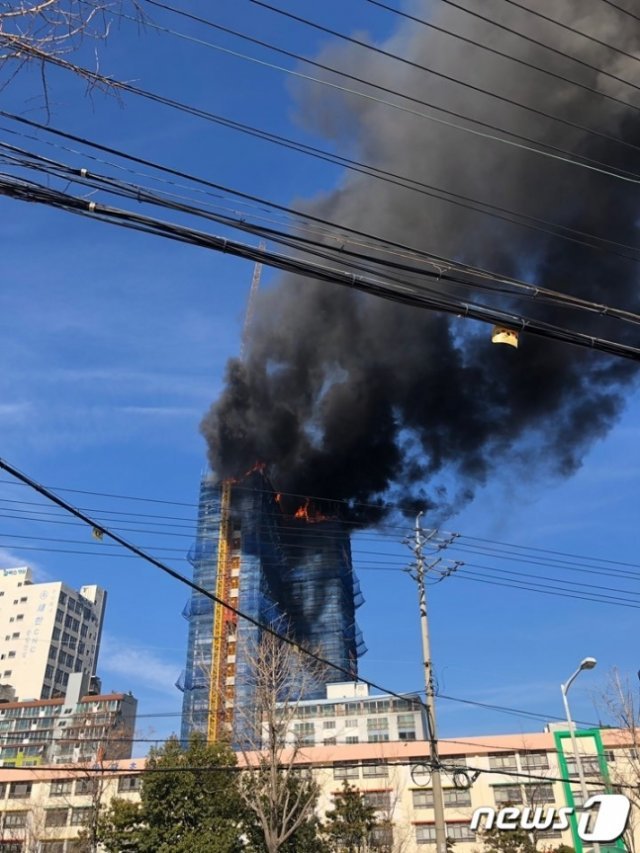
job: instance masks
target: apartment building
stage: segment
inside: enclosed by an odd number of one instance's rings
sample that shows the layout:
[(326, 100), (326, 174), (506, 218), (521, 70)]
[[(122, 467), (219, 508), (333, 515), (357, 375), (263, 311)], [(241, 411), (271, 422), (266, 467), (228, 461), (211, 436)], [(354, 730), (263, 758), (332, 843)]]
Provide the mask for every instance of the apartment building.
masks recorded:
[(90, 768), (79, 767), (50, 770), (32, 768), (0, 769), (0, 850), (4, 853), (70, 853), (87, 849), (76, 844), (81, 829), (88, 826), (101, 808), (106, 808), (114, 797), (130, 800), (138, 800), (141, 779), (140, 770), (145, 766), (143, 759), (101, 762)]
[(118, 693), (103, 695), (88, 692), (89, 679), (82, 672), (70, 675), (65, 697), (55, 699), (0, 703), (0, 767), (28, 766), (85, 762), (126, 758), (130, 758), (135, 727), (137, 702), (133, 695)]
[(61, 582), (33, 583), (31, 568), (25, 566), (0, 570), (0, 685), (12, 688), (16, 701), (57, 698), (64, 695), (71, 674), (79, 672), (91, 676), (95, 676), (106, 600), (106, 591), (95, 585), (84, 586), (77, 592)]
[(371, 743), (424, 740), (426, 736), (426, 721), (422, 704), (417, 694), (411, 694), (402, 699), (387, 695), (370, 695), (368, 685), (358, 682), (326, 684), (326, 698), (299, 702), (287, 708), (287, 715), (291, 717), (288, 730), (288, 741), (308, 745), (321, 744), (327, 746), (342, 744)]
[[(478, 807), (530, 804), (545, 809), (579, 805), (576, 767), (566, 730), (514, 735), (490, 735), (440, 741), (447, 835), (455, 844), (455, 853), (475, 853), (482, 850), (482, 836), (471, 827), (471, 817)], [(384, 853), (429, 853), (435, 851), (435, 830), (428, 746), (421, 741), (402, 740), (303, 747), (298, 756), (299, 771), (313, 774), (321, 789), (318, 811), (321, 818), (333, 805), (334, 799), (346, 779), (377, 811), (382, 823), (370, 847)], [(27, 839), (37, 837), (42, 853), (74, 853), (73, 840), (95, 811), (91, 772), (77, 767), (0, 769), (0, 848), (5, 853), (29, 853)], [(614, 779), (628, 771), (632, 744), (619, 732), (611, 730), (590, 730), (577, 732), (582, 761), (592, 791), (604, 786), (603, 776)], [(145, 759), (100, 763), (94, 768), (104, 782), (100, 805), (104, 808), (114, 796), (137, 800)], [(577, 835), (574, 821), (567, 830), (548, 829), (537, 833), (537, 849), (542, 853), (566, 844), (579, 853), (589, 851)], [(602, 853), (616, 853), (625, 849), (619, 842), (602, 847)]]

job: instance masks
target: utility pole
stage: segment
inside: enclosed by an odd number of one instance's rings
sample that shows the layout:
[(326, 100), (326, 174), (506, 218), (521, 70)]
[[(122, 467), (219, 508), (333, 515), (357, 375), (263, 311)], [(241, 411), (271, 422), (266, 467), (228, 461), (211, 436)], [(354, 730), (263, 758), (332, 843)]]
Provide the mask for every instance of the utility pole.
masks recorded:
[[(425, 566), (423, 548), (437, 532), (433, 531), (426, 537), (420, 525), (421, 512), (416, 516), (414, 541), (409, 543), (416, 559), (414, 564), (409, 572), (412, 578), (417, 582), (425, 682), (425, 707), (427, 727), (427, 736), (429, 740), (435, 831), (436, 853), (446, 853), (447, 841), (437, 731), (435, 705), (435, 684), (431, 654), (427, 608), (425, 576), (426, 571), (433, 569), (441, 560), (440, 556)], [(455, 533), (449, 538), (435, 545), (436, 552), (445, 549), (456, 537)], [(462, 564), (458, 563), (444, 573), (443, 577), (451, 573)]]

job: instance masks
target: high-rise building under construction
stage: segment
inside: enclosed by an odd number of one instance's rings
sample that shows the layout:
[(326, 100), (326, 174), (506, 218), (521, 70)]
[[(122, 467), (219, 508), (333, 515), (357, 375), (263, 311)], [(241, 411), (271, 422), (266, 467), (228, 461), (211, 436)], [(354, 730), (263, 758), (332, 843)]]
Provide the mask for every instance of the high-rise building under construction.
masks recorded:
[[(326, 669), (322, 682), (315, 685), (302, 698), (324, 697), (326, 683), (345, 681), (344, 669), (356, 676), (358, 656), (365, 650), (355, 619), (355, 610), (363, 601), (352, 565), (349, 533), (339, 520), (311, 514), (304, 506), (292, 515), (282, 511), (279, 499), (263, 472), (257, 468), (238, 481), (217, 481), (213, 475), (205, 475), (201, 483), (196, 543), (189, 555), (194, 571), (194, 581), (258, 622), (276, 627), (344, 670)], [(177, 685), (183, 691), (182, 736), (185, 740), (194, 730), (206, 733), (211, 741), (224, 737), (231, 727), (234, 742), (241, 741), (239, 709), (251, 708), (252, 695), (251, 649), (260, 641), (260, 628), (198, 592), (193, 593), (183, 612), (189, 623), (186, 667)]]

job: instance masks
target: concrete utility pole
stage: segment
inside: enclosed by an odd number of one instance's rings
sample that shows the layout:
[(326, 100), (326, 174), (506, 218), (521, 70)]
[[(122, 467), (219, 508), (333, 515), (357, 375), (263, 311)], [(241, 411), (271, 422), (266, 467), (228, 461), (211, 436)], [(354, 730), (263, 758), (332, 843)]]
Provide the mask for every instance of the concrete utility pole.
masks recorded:
[[(435, 529), (429, 536), (425, 536), (420, 525), (421, 512), (416, 516), (415, 529), (415, 539), (410, 545), (416, 557), (415, 563), (409, 572), (418, 585), (418, 592), (425, 680), (425, 706), (427, 726), (427, 735), (430, 747), (431, 773), (435, 829), (436, 853), (446, 853), (447, 840), (437, 733), (435, 705), (435, 686), (430, 644), (426, 595), (425, 572), (433, 568), (442, 561), (440, 557), (425, 566), (423, 548), (435, 534)], [(435, 545), (437, 551), (445, 548), (455, 539), (455, 534), (448, 539)], [(454, 564), (455, 568), (446, 572), (444, 577), (461, 564)]]

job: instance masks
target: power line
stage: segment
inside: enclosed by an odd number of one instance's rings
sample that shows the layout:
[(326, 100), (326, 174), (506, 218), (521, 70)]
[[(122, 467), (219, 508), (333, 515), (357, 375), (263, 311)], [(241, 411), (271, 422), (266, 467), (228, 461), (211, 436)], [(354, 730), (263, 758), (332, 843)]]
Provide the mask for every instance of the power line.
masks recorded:
[[(258, 232), (285, 246), (298, 246), (308, 252), (329, 258), (333, 256), (332, 249), (307, 238), (291, 237), (280, 230), (249, 225), (243, 217), (239, 219), (204, 211), (199, 207), (174, 202), (156, 194), (139, 185), (129, 183), (82, 169), (78, 169), (4, 143), (0, 143), (0, 151), (4, 148), (12, 152), (9, 160), (20, 166), (62, 176), (67, 180), (96, 188), (140, 202), (145, 202), (184, 212), (252, 233)], [(627, 322), (640, 323), (640, 315), (596, 303), (536, 285), (507, 282), (515, 291), (492, 286), (481, 280), (473, 282), (447, 275), (447, 280), (466, 288), (477, 288), (496, 291), (518, 297), (524, 296), (541, 301), (548, 301), (571, 308), (585, 310)], [(369, 256), (341, 248), (336, 252), (342, 263), (355, 269), (376, 272), (367, 261)], [(374, 265), (415, 275), (434, 277), (428, 272), (406, 264), (378, 259)], [(345, 256), (354, 259), (354, 263), (345, 260)], [(403, 283), (398, 278), (393, 281)]]
[[(609, 574), (602, 566), (623, 567), (639, 570), (638, 572), (621, 572), (621, 576), (640, 577), (640, 563), (610, 559), (603, 557), (531, 546), (474, 536), (456, 531), (458, 538), (452, 548), (458, 548), (462, 545), (471, 552), (485, 556), (487, 551), (481, 549), (491, 545), (488, 556), (509, 559), (511, 555), (503, 549), (513, 549), (524, 554), (513, 554), (514, 561), (543, 565), (558, 564), (558, 567), (575, 566), (583, 568), (585, 563), (595, 564), (599, 574)], [(57, 491), (125, 501), (181, 506), (197, 509), (200, 504), (167, 500), (137, 495), (125, 495), (76, 489), (50, 484), (48, 487)], [(124, 515), (126, 521), (129, 516), (155, 519), (164, 526), (167, 520), (190, 521), (186, 528), (192, 530), (195, 537), (198, 533), (198, 519), (127, 511), (81, 506), (82, 511), (108, 514), (105, 520), (121, 524), (122, 520), (114, 519), (114, 515)], [(358, 540), (377, 542), (380, 538), (404, 536), (407, 530), (406, 525), (392, 525), (387, 523), (379, 527), (369, 535), (357, 531)], [(233, 489), (261, 494), (269, 494), (272, 490), (236, 483)], [(40, 507), (49, 506), (39, 502), (0, 498), (0, 503), (6, 503)], [(265, 510), (262, 514), (269, 518), (288, 519), (288, 514), (281, 511), (271, 512)], [(339, 505), (341, 501), (334, 498), (315, 496), (313, 500)], [(75, 521), (64, 521), (64, 513), (47, 513), (61, 521), (55, 522), (76, 525)], [(5, 478), (0, 484), (20, 487), (25, 485)], [(282, 492), (282, 494), (304, 500), (311, 497), (295, 493)], [(481, 544), (475, 547), (464, 545), (465, 540)], [(356, 502), (354, 506), (367, 508), (371, 504)], [(137, 529), (133, 532), (155, 533), (155, 530)], [(567, 557), (580, 562), (574, 563), (556, 559)], [(387, 504), (388, 509), (399, 508), (397, 504)], [(398, 558), (404, 566), (404, 556), (399, 552)], [(298, 528), (285, 526), (286, 531), (294, 531)], [(337, 538), (338, 534), (326, 533), (331, 538)], [(350, 521), (346, 526), (351, 529), (353, 525)], [(530, 559), (529, 552), (538, 559)], [(360, 551), (359, 553), (380, 553)], [(366, 528), (371, 527), (362, 522)], [(2, 517), (10, 517), (5, 513)]]
[[(419, 289), (407, 282), (395, 284), (391, 281), (370, 278), (295, 257), (258, 249), (242, 243), (175, 224), (86, 200), (25, 180), (19, 181), (0, 177), (0, 193), (17, 200), (36, 202), (134, 230), (230, 254), (254, 261), (259, 260), (271, 266), (321, 281), (336, 284), (410, 306), (421, 307), (491, 324), (500, 324), (543, 337), (585, 348), (592, 349), (636, 361), (640, 360), (640, 348), (569, 329), (539, 320), (441, 294), (432, 294)], [(447, 280), (447, 275), (429, 274), (426, 270), (424, 275)]]
[[(233, 194), (243, 199), (266, 205), (299, 218), (338, 229), (340, 239), (348, 242), (349, 238), (344, 236), (344, 232), (366, 239), (376, 241), (378, 251), (385, 252), (384, 246), (393, 247), (427, 263), (443, 263), (472, 275), (491, 278), (517, 287), (532, 288), (529, 283), (506, 276), (499, 276), (477, 267), (452, 261), (450, 259), (355, 229), (248, 194), (126, 153), (122, 151), (65, 132), (0, 110), (0, 115), (52, 134), (75, 141), (149, 167), (190, 180), (198, 184)], [(303, 145), (297, 151), (365, 175), (463, 207), (467, 207), (455, 199), (462, 199), (488, 207), (487, 211), (469, 207), (473, 211), (502, 218), (489, 210), (497, 210), (540, 223), (565, 230), (567, 234), (556, 233), (543, 228), (536, 229), (555, 236), (605, 251), (603, 247), (572, 238), (569, 234), (590, 238), (606, 243), (618, 245), (612, 241), (555, 223), (511, 211), (435, 187), (358, 161), (335, 155), (323, 150)], [(281, 136), (270, 140), (278, 144), (294, 147), (298, 144)], [(424, 190), (428, 187), (452, 197), (444, 199)], [(536, 227), (525, 223), (521, 223), (505, 218), (508, 222), (525, 227)], [(255, 130), (245, 125), (247, 132)], [(625, 255), (621, 255), (630, 260), (638, 260)], [(627, 246), (633, 252), (637, 247)]]
[[(424, 72), (471, 90), (532, 113), (536, 115), (639, 151), (639, 146), (604, 132), (596, 130), (513, 99), (431, 68), (320, 24), (309, 19), (279, 8), (261, 0), (249, 0), (254, 4), (319, 31)], [(408, 99), (406, 94), (385, 87), (300, 55), (278, 47), (270, 43), (220, 25), (202, 17), (155, 0), (144, 0), (149, 4), (196, 22), (288, 56), (297, 60), (399, 96)], [(473, 118), (441, 108), (437, 105), (420, 100), (422, 105), (475, 122)], [(191, 37), (167, 28), (151, 24), (152, 27), (182, 38), (191, 39)], [(484, 122), (477, 122), (485, 127)]]
[[(456, 32), (435, 24), (423, 18), (408, 13), (378, 0), (366, 0), (371, 4), (404, 18), (418, 23), (430, 29), (439, 32), (488, 52), (576, 87), (595, 95), (612, 101), (633, 110), (640, 110), (640, 108), (634, 104), (610, 95), (588, 85), (560, 74), (549, 69), (500, 50), (489, 45), (483, 44)], [(478, 15), (484, 21), (499, 26), (492, 19)], [(456, 5), (457, 8), (471, 15), (476, 16), (472, 11)], [(519, 36), (521, 34), (513, 30), (508, 30)], [(599, 73), (606, 75), (605, 71), (600, 68)], [(610, 2), (610, 0), (602, 0), (602, 2)]]
[[(640, 572), (599, 566), (596, 558), (580, 555), (568, 555), (580, 561), (580, 565), (550, 556), (557, 553), (550, 549), (528, 548), (504, 543), (506, 547), (519, 549), (516, 553), (494, 548), (484, 550), (459, 542), (462, 540), (475, 538), (458, 533), (459, 538), (452, 547), (465, 553), (471, 553), (484, 557), (508, 560), (517, 564), (538, 565), (586, 574), (636, 580), (640, 579)], [(356, 547), (352, 552), (356, 559), (362, 559), (363, 565), (355, 567), (359, 570), (373, 570), (398, 571), (405, 565), (403, 555), (389, 555), (382, 561), (371, 559), (372, 556), (378, 556), (380, 552)], [(11, 538), (22, 541), (11, 543), (10, 547), (26, 549), (22, 540), (31, 541), (37, 540), (59, 544), (83, 544), (82, 540), (59, 539), (51, 536), (36, 537), (15, 532), (2, 534), (3, 539)], [(289, 547), (304, 549), (304, 544), (296, 545), (295, 541), (296, 537), (302, 537), (303, 532), (286, 524), (286, 516), (279, 514), (263, 513), (278, 519), (279, 527), (291, 542)], [(67, 521), (58, 517), (53, 520), (36, 517), (27, 513), (21, 516), (13, 516), (3, 512), (1, 516), (9, 520), (32, 521), (42, 524), (55, 524), (76, 525), (75, 521)], [(115, 520), (120, 531), (144, 533), (151, 535), (165, 531), (159, 531), (136, 527), (122, 527), (122, 520)], [(167, 535), (195, 540), (196, 546), (200, 538), (197, 527), (192, 525), (190, 534), (167, 532)], [(163, 546), (154, 550), (167, 554), (173, 552), (184, 553), (184, 548), (174, 548)], [(607, 564), (620, 565), (638, 569), (638, 564), (617, 561), (603, 560)], [(466, 563), (469, 568), (473, 568), (500, 571), (489, 566)], [(327, 537), (341, 542), (343, 536), (326, 532)], [(104, 518), (104, 511), (96, 510), (102, 520), (114, 520), (110, 515)], [(379, 541), (379, 536), (361, 537), (360, 540)], [(520, 571), (519, 576), (537, 578), (541, 575), (528, 575)], [(535, 558), (541, 551), (546, 556), (543, 560)], [(638, 594), (627, 590), (618, 590), (633, 595)], [(95, 551), (81, 552), (95, 555)], [(534, 557), (529, 558), (529, 550)], [(108, 544), (101, 547), (113, 547)], [(584, 566), (585, 561), (591, 565)], [(559, 552), (561, 557), (565, 552)], [(151, 545), (142, 547), (155, 547)]]
[[(492, 546), (525, 552), (524, 557), (517, 555), (513, 558), (519, 562), (530, 562), (527, 551), (537, 555), (544, 555), (544, 560), (536, 561), (534, 565), (549, 565), (549, 558), (556, 562), (555, 558), (570, 558), (579, 562), (580, 567), (586, 563), (623, 567), (639, 570), (639, 572), (628, 572), (629, 576), (635, 577), (640, 575), (640, 563), (612, 559), (603, 557), (526, 545), (470, 535), (456, 531), (458, 537), (453, 549), (466, 540)], [(200, 503), (168, 500), (140, 495), (128, 495), (79, 489), (47, 484), (47, 487), (58, 492), (127, 501), (185, 507), (197, 510)], [(106, 520), (114, 521), (113, 515), (154, 518), (164, 525), (166, 520), (188, 521), (192, 523), (187, 527), (197, 533), (198, 519), (136, 512), (81, 506), (84, 512), (109, 513)], [(376, 528), (376, 533), (369, 536), (357, 533), (359, 539), (378, 541), (380, 537), (406, 536), (407, 525), (392, 525), (387, 523)], [(281, 494), (303, 500), (307, 499), (339, 505), (341, 501), (335, 498), (303, 495), (298, 493), (282, 492)], [(274, 489), (245, 486), (238, 482), (233, 489), (267, 495)], [(11, 503), (39, 507), (49, 507), (45, 503), (4, 498), (0, 498), (0, 503)], [(9, 479), (0, 479), (0, 484), (24, 488), (25, 484)], [(267, 517), (288, 518), (287, 514), (264, 512)], [(507, 551), (498, 552), (492, 549), (490, 556), (507, 556)], [(354, 506), (366, 508), (374, 505), (362, 502), (355, 502)], [(400, 505), (389, 503), (387, 509), (400, 509)], [(405, 560), (401, 551), (397, 556), (404, 566)], [(55, 517), (63, 519), (66, 514), (55, 512)], [(476, 548), (472, 553), (485, 554)], [(561, 566), (578, 564), (561, 562)], [(155, 533), (149, 529), (141, 532)], [(603, 569), (599, 574), (607, 574)], [(287, 530), (295, 530), (289, 526)], [(353, 527), (350, 521), (348, 527)], [(77, 524), (72, 521), (66, 523)]]
[[(549, 144), (531, 140), (534, 146), (514, 141), (516, 138), (527, 139), (518, 134), (490, 125), (496, 131), (515, 139), (508, 139), (414, 110), (395, 103), (290, 69), (216, 45), (211, 46), (218, 51), (303, 79), (349, 94), (388, 106), (399, 111), (490, 140), (517, 148), (633, 184), (640, 183), (638, 174), (622, 169), (614, 171), (597, 161), (567, 152)], [(38, 55), (38, 59), (72, 72), (89, 81), (140, 96), (164, 105), (236, 130), (241, 128), (241, 123), (217, 116), (207, 111), (98, 73), (57, 56), (49, 55), (42, 57)], [(260, 130), (260, 137), (268, 140), (271, 134)], [(364, 81), (365, 85), (384, 90), (384, 88)], [(466, 120), (481, 124), (486, 124), (463, 116)], [(418, 100), (406, 95), (400, 96), (408, 100)], [(550, 150), (544, 150), (535, 145), (541, 145)], [(566, 156), (555, 152), (560, 149)], [(446, 112), (443, 108), (435, 108)]]
[[(323, 150), (304, 145), (295, 150), (318, 159), (325, 160), (355, 172), (371, 177), (486, 215), (505, 220), (509, 223), (536, 230), (595, 249), (608, 252), (637, 262), (637, 258), (606, 249), (604, 245), (595, 245), (589, 242), (591, 238), (601, 243), (637, 251), (637, 247), (629, 246), (556, 223), (489, 204), (418, 181), (358, 161), (332, 154)], [(245, 200), (267, 205), (285, 213), (332, 228), (337, 228), (341, 233), (339, 238), (348, 241), (343, 232), (383, 244), (378, 250), (384, 252), (383, 246), (393, 247), (416, 258), (423, 259), (428, 263), (444, 263), (473, 276), (490, 277), (503, 283), (519, 288), (532, 289), (530, 284), (514, 278), (497, 275), (481, 268), (454, 262), (449, 259), (373, 235), (245, 193), (221, 185), (129, 154), (124, 152), (0, 110), (0, 114), (13, 120), (44, 131), (115, 155), (223, 192), (234, 194)], [(268, 140), (294, 149), (297, 143), (283, 137)], [(508, 216), (514, 216), (528, 220), (524, 222), (514, 221)], [(256, 129), (244, 126), (243, 132), (253, 133)], [(477, 210), (472, 204), (479, 204), (487, 210)], [(445, 193), (450, 198), (443, 198), (435, 193)], [(562, 229), (565, 233), (557, 233), (554, 228)], [(575, 301), (575, 297), (564, 297)]]
[[(452, 0), (440, 0), (438, 1), (457, 9), (468, 15), (481, 20), (500, 30), (508, 32), (530, 43), (534, 44), (559, 56), (564, 60), (569, 60), (609, 78), (635, 89), (640, 90), (640, 86), (570, 54), (512, 28), (498, 22), (492, 18), (471, 10)], [(601, 96), (635, 110), (640, 109), (640, 107), (607, 94), (598, 92)]]
[(281, 642), (285, 643), (312, 660), (345, 676), (350, 681), (357, 680), (372, 688), (404, 701), (405, 697), (401, 694), (383, 687), (375, 682), (359, 676), (355, 677), (353, 672), (335, 663), (308, 649), (292, 638), (282, 634), (269, 625), (262, 622), (219, 598), (214, 594), (204, 588), (103, 525), (93, 518), (82, 512), (66, 501), (13, 466), (0, 457), (0, 468), (73, 516), (100, 533), (169, 576), (198, 593)]
[[(530, 8), (514, 0), (502, 0), (502, 1), (527, 13), (583, 38), (619, 54), (635, 61), (640, 61), (639, 57), (600, 39), (590, 34), (579, 30), (539, 11)], [(632, 87), (640, 90), (640, 86), (621, 80)]]
[(628, 16), (636, 20), (640, 21), (640, 17), (632, 12), (624, 8), (611, 0), (600, 0), (603, 2), (627, 16)]

